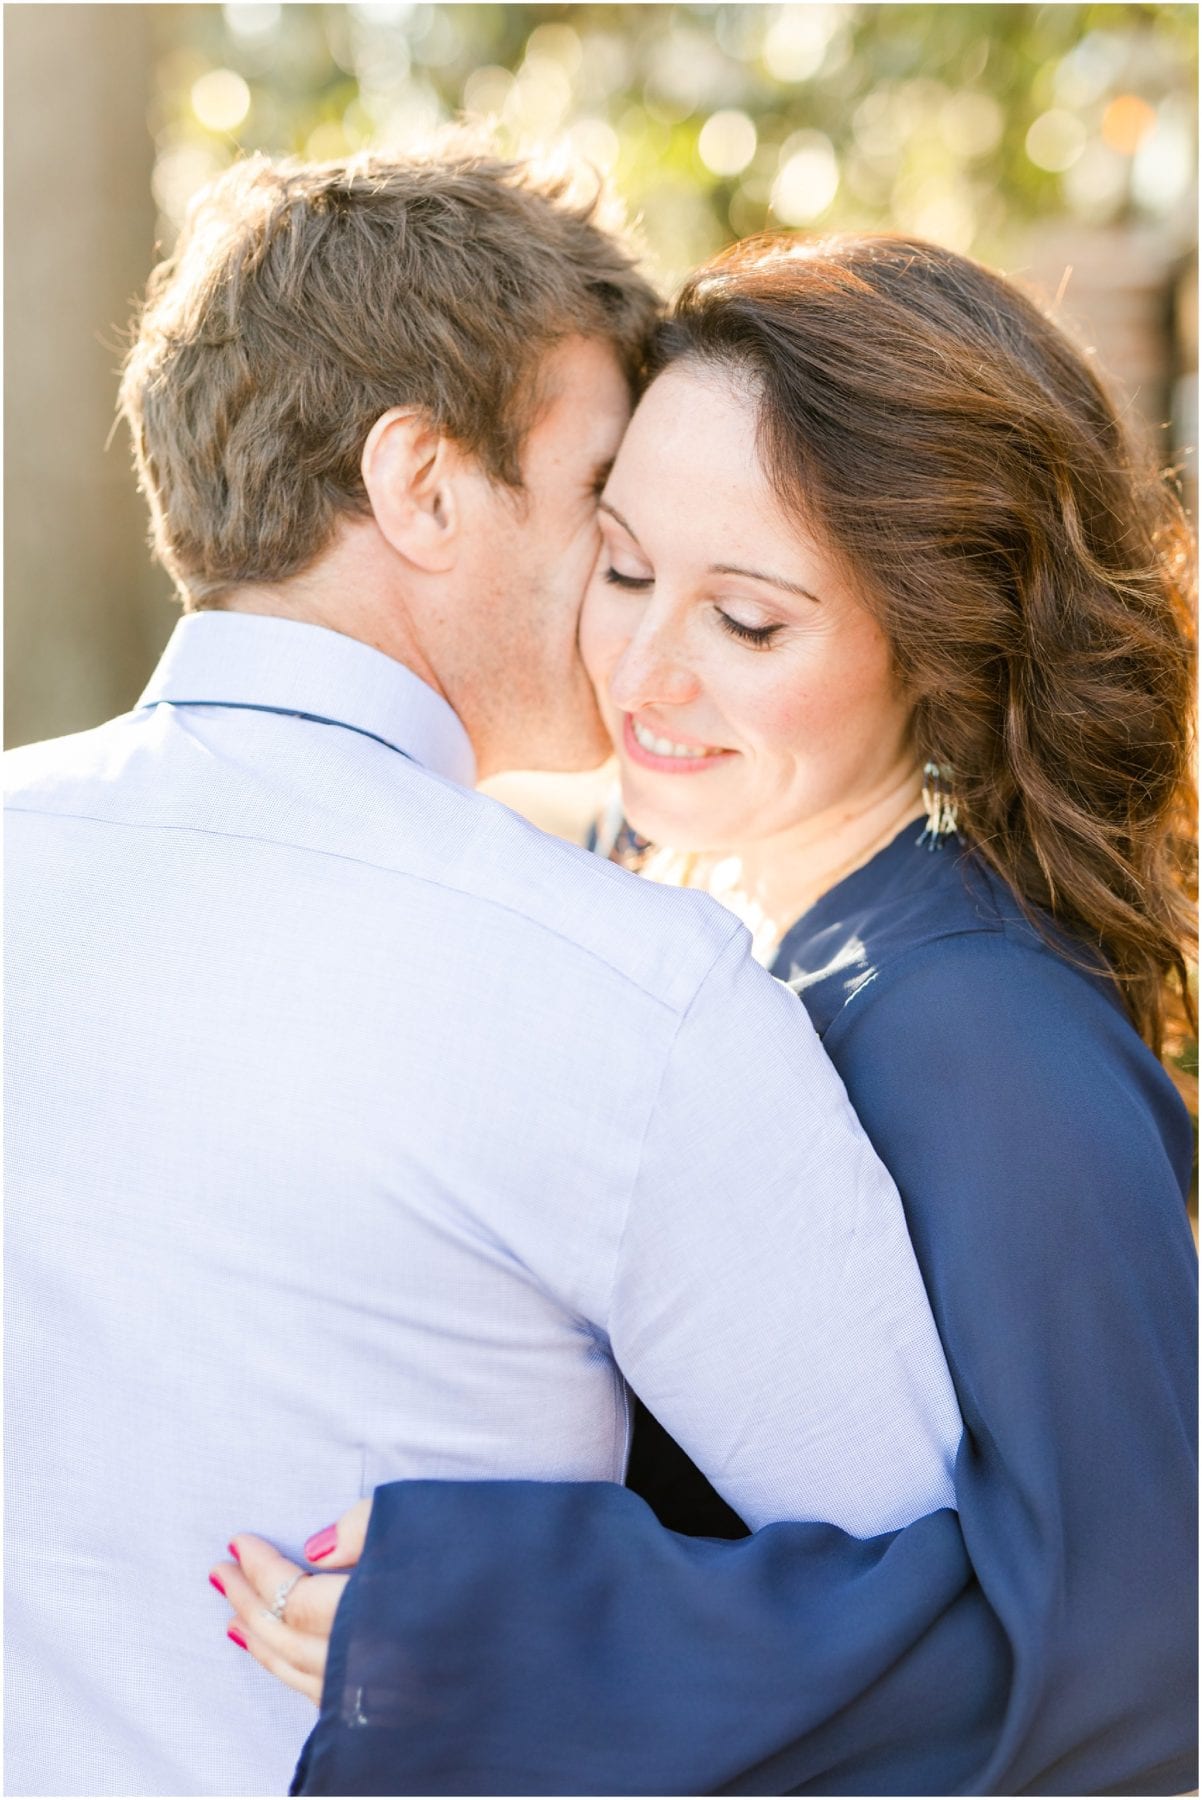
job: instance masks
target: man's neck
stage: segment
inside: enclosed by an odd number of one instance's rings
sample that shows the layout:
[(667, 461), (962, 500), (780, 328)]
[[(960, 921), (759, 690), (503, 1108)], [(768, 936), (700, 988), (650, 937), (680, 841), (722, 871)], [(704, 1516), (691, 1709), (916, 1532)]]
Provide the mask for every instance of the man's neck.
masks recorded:
[(445, 690), (422, 648), (404, 603), (386, 594), (377, 548), (352, 527), (341, 530), (327, 549), (312, 567), (281, 583), (244, 583), (231, 590), (222, 602), (224, 611), (267, 615), (322, 627), (357, 640), (403, 664), (445, 700)]

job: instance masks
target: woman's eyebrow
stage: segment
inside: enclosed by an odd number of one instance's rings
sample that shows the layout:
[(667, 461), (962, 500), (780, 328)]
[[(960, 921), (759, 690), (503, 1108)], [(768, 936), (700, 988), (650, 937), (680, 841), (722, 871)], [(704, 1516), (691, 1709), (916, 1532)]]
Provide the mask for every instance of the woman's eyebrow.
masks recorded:
[[(819, 604), (818, 597), (802, 585), (772, 574), (727, 564), (710, 565), (709, 573), (735, 575), (765, 583), (794, 594), (814, 604)], [(599, 497), (597, 506), (614, 518), (635, 543), (640, 544), (637, 535), (622, 514), (605, 497)]]
[(636, 544), (639, 544), (639, 539), (628, 522), (616, 508), (602, 496), (598, 500), (599, 510), (605, 511), (616, 520)]
[(766, 583), (798, 596), (819, 605), (818, 597), (805, 587), (777, 575), (753, 570), (733, 565), (710, 565), (709, 573), (735, 575)]

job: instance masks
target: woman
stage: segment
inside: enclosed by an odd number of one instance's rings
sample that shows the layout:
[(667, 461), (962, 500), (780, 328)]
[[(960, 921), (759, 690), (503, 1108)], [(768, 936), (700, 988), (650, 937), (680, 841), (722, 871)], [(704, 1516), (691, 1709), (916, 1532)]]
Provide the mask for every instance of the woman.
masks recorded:
[[(679, 1538), (626, 1490), (529, 1484), (395, 1484), (377, 1493), (365, 1556), (337, 1618), (323, 1712), (297, 1792), (1177, 1793), (1193, 1784), (1193, 1253), (1183, 1200), (1191, 1167), (1188, 1118), (1157, 1058), (1171, 1007), (1188, 1006), (1183, 882), (1191, 670), (1184, 601), (1188, 542), (1176, 508), (1147, 474), (1087, 361), (1005, 281), (947, 251), (911, 240), (869, 238), (740, 246), (688, 282), (601, 502), (602, 547), (581, 638), (617, 748), (625, 815), (646, 874), (704, 887), (743, 914), (775, 973), (795, 984), (903, 1198), (967, 1425), (956, 1474), (958, 1507), (866, 1544), (822, 1525), (770, 1525), (742, 1543)], [(316, 1696), (341, 1577), (319, 1576), (286, 1597), (293, 1570), (249, 1536), (219, 1573), (259, 1660)], [(633, 1464), (661, 1518), (686, 1529), (737, 1532), (649, 1419)], [(309, 1545), (327, 1567), (355, 1560), (363, 1517)]]

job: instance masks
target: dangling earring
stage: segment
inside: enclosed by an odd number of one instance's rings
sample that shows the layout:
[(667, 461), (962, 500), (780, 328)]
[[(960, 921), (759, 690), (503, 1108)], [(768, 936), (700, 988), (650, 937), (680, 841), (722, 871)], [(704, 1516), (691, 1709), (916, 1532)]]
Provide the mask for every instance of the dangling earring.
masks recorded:
[(942, 838), (957, 832), (957, 806), (950, 786), (951, 770), (930, 760), (923, 767), (924, 784), (922, 791), (922, 800), (926, 815), (926, 824), (917, 842), (926, 843), (930, 851), (940, 848)]

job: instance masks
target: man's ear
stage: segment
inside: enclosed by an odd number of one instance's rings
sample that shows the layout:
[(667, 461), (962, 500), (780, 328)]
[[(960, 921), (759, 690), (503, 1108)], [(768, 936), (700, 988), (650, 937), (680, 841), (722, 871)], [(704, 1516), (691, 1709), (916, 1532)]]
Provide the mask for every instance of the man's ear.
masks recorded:
[(360, 467), (370, 503), (380, 532), (398, 554), (427, 573), (444, 573), (452, 567), (458, 553), (459, 509), (455, 475), (461, 461), (453, 445), (421, 413), (399, 406), (383, 414), (373, 425), (365, 444)]

